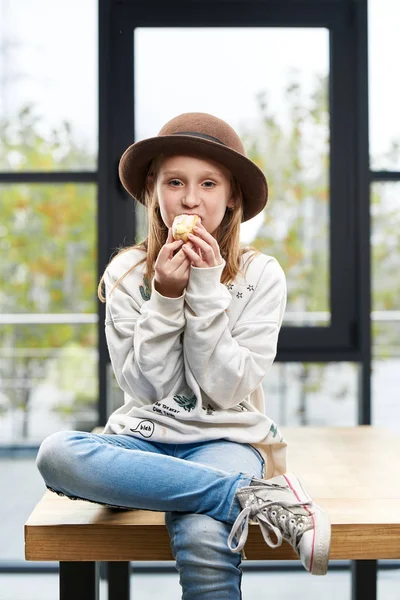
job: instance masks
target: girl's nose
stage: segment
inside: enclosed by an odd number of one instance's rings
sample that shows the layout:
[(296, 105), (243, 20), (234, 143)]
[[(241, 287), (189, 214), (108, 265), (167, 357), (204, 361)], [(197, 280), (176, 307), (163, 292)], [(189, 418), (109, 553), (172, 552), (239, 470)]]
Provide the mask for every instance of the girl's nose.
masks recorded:
[(198, 195), (195, 191), (191, 191), (186, 193), (182, 200), (182, 204), (189, 207), (193, 207), (198, 205), (200, 200)]

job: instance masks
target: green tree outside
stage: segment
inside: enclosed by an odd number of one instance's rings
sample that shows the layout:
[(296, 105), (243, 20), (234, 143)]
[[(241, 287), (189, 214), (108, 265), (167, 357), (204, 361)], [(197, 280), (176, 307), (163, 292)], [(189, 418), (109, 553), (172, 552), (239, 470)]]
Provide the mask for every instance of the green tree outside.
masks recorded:
[[(0, 187), (1, 198), (0, 219), (0, 309), (2, 313), (95, 313), (97, 309), (96, 298), (97, 279), (96, 188), (94, 184), (5, 184)], [(0, 348), (3, 354), (0, 376), (10, 407), (23, 410), (25, 415), (21, 436), (28, 437), (28, 422), (29, 402), (35, 377), (44, 359), (56, 356), (58, 350), (78, 345), (89, 350), (97, 348), (97, 335), (96, 324), (5, 324), (0, 327)], [(2, 171), (15, 170), (15, 162), (19, 165), (18, 170), (66, 170), (77, 164), (83, 169), (93, 164), (94, 158), (75, 144), (69, 125), (65, 123), (46, 140), (39, 132), (39, 122), (30, 106), (20, 111), (13, 123), (2, 122), (0, 128), (0, 167)], [(90, 396), (76, 395), (75, 409), (79, 410), (82, 406), (95, 404), (97, 394)], [(95, 365), (92, 365), (93, 379), (97, 378)], [(75, 375), (79, 379), (79, 368)]]

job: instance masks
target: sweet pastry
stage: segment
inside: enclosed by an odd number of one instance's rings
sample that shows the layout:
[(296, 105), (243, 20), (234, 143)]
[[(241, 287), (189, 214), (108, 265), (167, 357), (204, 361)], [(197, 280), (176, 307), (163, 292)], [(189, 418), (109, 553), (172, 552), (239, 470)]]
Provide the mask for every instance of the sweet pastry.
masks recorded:
[(182, 240), (186, 243), (188, 240), (188, 235), (193, 232), (194, 227), (201, 222), (200, 216), (196, 215), (181, 214), (181, 215), (176, 216), (172, 225), (172, 234), (175, 240)]

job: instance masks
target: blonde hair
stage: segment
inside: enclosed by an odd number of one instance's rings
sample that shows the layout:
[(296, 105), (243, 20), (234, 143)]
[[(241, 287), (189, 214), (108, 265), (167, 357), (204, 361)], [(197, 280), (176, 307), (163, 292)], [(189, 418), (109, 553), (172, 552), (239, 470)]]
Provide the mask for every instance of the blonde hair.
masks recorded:
[[(233, 282), (239, 273), (243, 274), (249, 263), (260, 252), (254, 248), (248, 246), (240, 247), (240, 225), (243, 219), (243, 195), (239, 183), (231, 173), (231, 195), (236, 199), (232, 209), (227, 208), (224, 216), (215, 236), (220, 248), (221, 255), (226, 263), (221, 276), (221, 283), (225, 284)], [(151, 282), (154, 276), (154, 266), (159, 253), (168, 236), (168, 229), (162, 219), (158, 202), (155, 184), (150, 191), (147, 180), (144, 192), (144, 201), (148, 214), (148, 236), (145, 240), (138, 244), (120, 249), (112, 258), (106, 268), (122, 253), (135, 249), (143, 250), (147, 255), (128, 269), (115, 283), (110, 293), (114, 290), (125, 277), (140, 264), (146, 263), (144, 276), (151, 288)], [(152, 177), (156, 180), (164, 155), (160, 155), (151, 162), (148, 171), (148, 177)], [(104, 272), (98, 286), (98, 297), (103, 304), (106, 300), (103, 292)], [(241, 256), (250, 250), (252, 253), (241, 270)]]

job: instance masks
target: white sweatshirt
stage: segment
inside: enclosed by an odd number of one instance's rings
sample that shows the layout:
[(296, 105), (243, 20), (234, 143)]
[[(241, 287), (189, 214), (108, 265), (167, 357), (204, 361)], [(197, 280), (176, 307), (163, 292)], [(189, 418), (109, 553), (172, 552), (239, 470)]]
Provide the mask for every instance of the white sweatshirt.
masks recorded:
[[(109, 417), (104, 433), (140, 436), (151, 441), (177, 444), (222, 439), (251, 444), (261, 453), (266, 463), (265, 479), (286, 472), (286, 444), (276, 425), (264, 412), (264, 397), (261, 382), (275, 359), (278, 337), (286, 304), (286, 283), (284, 273), (276, 259), (259, 253), (250, 261), (244, 279), (240, 274), (233, 284), (225, 285), (220, 282), (224, 264), (211, 268), (191, 268), (188, 286), (180, 298), (169, 298), (161, 295), (143, 279), (144, 262), (129, 273), (111, 293), (114, 284), (129, 268), (144, 257), (143, 251), (134, 248), (117, 256), (108, 267), (105, 274), (106, 298), (106, 337), (111, 361), (118, 384), (125, 393), (125, 403)], [(245, 262), (252, 254), (247, 252), (241, 259)]]

